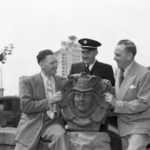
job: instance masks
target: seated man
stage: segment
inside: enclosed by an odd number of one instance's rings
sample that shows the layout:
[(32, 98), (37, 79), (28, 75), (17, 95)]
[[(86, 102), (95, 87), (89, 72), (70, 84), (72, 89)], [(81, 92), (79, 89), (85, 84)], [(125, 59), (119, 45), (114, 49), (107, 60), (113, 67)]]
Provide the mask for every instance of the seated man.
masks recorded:
[[(60, 104), (61, 105), (62, 115), (67, 124), (66, 127), (67, 131), (63, 139), (67, 140), (66, 141), (67, 146), (66, 146), (68, 150), (78, 150), (78, 149), (82, 150), (86, 148), (86, 149), (91, 150), (99, 149), (106, 150), (110, 150), (110, 138), (107, 132), (102, 131), (98, 131), (105, 122), (106, 117), (109, 110), (109, 104), (105, 102), (103, 94), (106, 90), (106, 87), (105, 90), (103, 84), (100, 79), (100, 78), (94, 76), (86, 75), (84, 74), (79, 77), (72, 80), (70, 80), (64, 84), (63, 93), (63, 98)], [(61, 143), (60, 141), (57, 142)]]
[(19, 94), (21, 101), (21, 108), (22, 114), (17, 128), (16, 139), (16, 145), (15, 150), (41, 150), (45, 148), (39, 148), (41, 139), (47, 142), (48, 144), (49, 149), (53, 149), (54, 146), (55, 148), (55, 140), (59, 139), (59, 135), (64, 134), (65, 130), (64, 129), (64, 121), (62, 118), (58, 105), (53, 104), (53, 103), (62, 99), (61, 88), (62, 90), (61, 84), (62, 80), (66, 80), (65, 79), (61, 77), (56, 75), (57, 65), (57, 60), (52, 50), (41, 50), (37, 56), (37, 61), (40, 67), (41, 71), (40, 73), (31, 76), (25, 77), (25, 76), (20, 78), (19, 87)]

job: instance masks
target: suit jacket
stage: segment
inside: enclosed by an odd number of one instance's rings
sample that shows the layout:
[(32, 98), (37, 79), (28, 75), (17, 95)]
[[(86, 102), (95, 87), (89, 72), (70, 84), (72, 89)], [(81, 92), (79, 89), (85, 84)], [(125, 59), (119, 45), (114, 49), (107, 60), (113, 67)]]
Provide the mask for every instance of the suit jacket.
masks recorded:
[[(35, 143), (37, 143), (41, 133), (44, 121), (43, 123), (43, 121), (46, 114), (46, 112), (49, 108), (48, 102), (46, 98), (46, 96), (44, 84), (41, 74), (40, 73), (29, 77), (24, 77), (20, 79), (19, 93), (20, 95), (21, 103), (22, 115), (20, 121), (18, 125), (16, 137), (16, 141), (26, 146), (32, 147)], [(61, 82), (64, 78), (57, 76), (55, 76), (54, 79), (55, 79), (56, 91), (61, 90)]]
[(118, 115), (118, 128), (121, 136), (124, 136), (137, 133), (143, 133), (150, 134), (150, 73), (147, 68), (144, 67), (134, 61), (125, 78), (122, 83), (121, 87), (119, 89), (119, 71), (121, 70), (117, 70), (116, 75), (116, 81), (115, 85), (116, 93), (116, 99), (119, 100), (116, 104), (115, 111)]
[[(107, 64), (96, 61), (90, 73), (92, 75), (94, 75), (102, 78), (103, 79), (107, 79), (111, 81), (112, 85), (114, 85), (114, 76), (112, 66)], [(81, 63), (72, 64), (70, 72), (70, 74), (80, 73), (85, 71), (85, 67), (86, 67), (84, 63), (83, 62), (79, 62)]]

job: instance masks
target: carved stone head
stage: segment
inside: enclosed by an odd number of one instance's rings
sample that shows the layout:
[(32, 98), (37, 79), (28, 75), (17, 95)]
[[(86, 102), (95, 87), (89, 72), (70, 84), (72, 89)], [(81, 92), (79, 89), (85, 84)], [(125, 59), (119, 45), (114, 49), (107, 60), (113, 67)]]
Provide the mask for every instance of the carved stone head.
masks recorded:
[(73, 79), (69, 79), (64, 85), (63, 92), (63, 98), (61, 102), (61, 108), (62, 115), (68, 126), (68, 129), (72, 130), (91, 131), (98, 131), (99, 129), (100, 124), (105, 120), (109, 106), (106, 102), (105, 103), (103, 92), (104, 94), (103, 86), (101, 82), (100, 83), (101, 79), (95, 76), (88, 75), (84, 74), (82, 74), (82, 75), (78, 77)]
[(94, 106), (95, 101), (94, 98), (94, 89), (95, 91), (94, 87), (98, 81), (98, 80), (95, 79), (97, 78), (85, 76), (83, 77), (78, 78), (78, 80), (75, 84), (72, 89), (74, 92), (74, 97), (73, 106), (76, 111), (82, 113), (90, 112), (91, 108), (95, 107)]

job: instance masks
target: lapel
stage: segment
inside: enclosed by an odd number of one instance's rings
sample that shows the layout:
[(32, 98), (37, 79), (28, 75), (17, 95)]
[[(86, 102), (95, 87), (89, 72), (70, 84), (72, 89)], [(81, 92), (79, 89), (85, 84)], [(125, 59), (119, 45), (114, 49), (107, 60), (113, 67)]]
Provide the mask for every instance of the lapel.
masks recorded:
[(82, 72), (84, 72), (86, 67), (85, 63), (82, 62), (80, 66), (81, 73)]
[(135, 62), (134, 61), (126, 76), (122, 83), (122, 84), (119, 88), (119, 83), (120, 81), (119, 80), (120, 72), (119, 68), (117, 71), (116, 78), (116, 86), (115, 84), (116, 88), (116, 96), (118, 100), (122, 100), (126, 94), (130, 86), (130, 84), (131, 86), (136, 76), (137, 63)]
[(98, 66), (98, 62), (96, 61), (91, 70), (91, 74), (94, 74), (98, 69), (97, 70)]
[(116, 95), (116, 96), (118, 100), (119, 91), (120, 87), (119, 86), (120, 79), (119, 81), (120, 71), (119, 69), (116, 69), (115, 76), (115, 89), (116, 93), (115, 91)]
[(40, 97), (45, 98), (46, 97), (45, 88), (43, 80), (41, 73), (40, 73), (36, 75), (35, 78), (35, 90), (36, 88), (38, 93), (36, 94), (40, 93)]
[(58, 76), (54, 76), (55, 84), (56, 92), (60, 90), (61, 90), (61, 81), (59, 77)]

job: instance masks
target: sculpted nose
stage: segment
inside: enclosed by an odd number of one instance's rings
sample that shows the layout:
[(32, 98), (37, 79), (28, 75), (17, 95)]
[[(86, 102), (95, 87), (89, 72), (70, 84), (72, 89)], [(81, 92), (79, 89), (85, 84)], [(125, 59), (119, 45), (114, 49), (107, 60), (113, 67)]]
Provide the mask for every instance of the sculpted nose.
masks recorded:
[(83, 101), (84, 95), (82, 93), (79, 98), (80, 101)]

